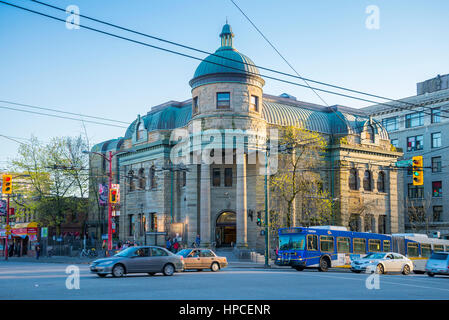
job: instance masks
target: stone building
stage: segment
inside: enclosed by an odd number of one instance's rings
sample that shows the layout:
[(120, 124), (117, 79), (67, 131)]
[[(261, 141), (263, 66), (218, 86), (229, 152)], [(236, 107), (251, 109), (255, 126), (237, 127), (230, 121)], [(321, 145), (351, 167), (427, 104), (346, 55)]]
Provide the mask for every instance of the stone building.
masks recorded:
[[(255, 63), (234, 48), (232, 28), (227, 23), (220, 34), (221, 46), (199, 64), (190, 82), (192, 98), (182, 102), (170, 101), (154, 107), (143, 116), (139, 116), (129, 127), (123, 137), (95, 145), (93, 152), (124, 151), (116, 156), (114, 164), (114, 178), (120, 185), (119, 239), (124, 240), (135, 240), (141, 243), (163, 243), (164, 235), (158, 235), (153, 232), (178, 233), (184, 243), (190, 245), (199, 233), (203, 245), (229, 246), (234, 243), (237, 247), (262, 250), (264, 246), (261, 228), (256, 221), (256, 214), (266, 209), (264, 195), (266, 140), (271, 138), (271, 131), (281, 126), (294, 125), (322, 134), (328, 142), (325, 156), (327, 169), (323, 171), (324, 187), (329, 190), (336, 203), (339, 224), (350, 225), (353, 229), (387, 233), (401, 231), (397, 207), (397, 172), (393, 165), (402, 154), (392, 150), (388, 134), (378, 121), (369, 118), (359, 110), (341, 106), (328, 107), (300, 101), (288, 94), (276, 96), (263, 93), (264, 82)], [(104, 171), (104, 165), (98, 155), (91, 158), (91, 171)], [(184, 162), (173, 164), (173, 155), (180, 155)]]
[(402, 160), (410, 160), (414, 156), (422, 155), (424, 167), (424, 186), (413, 186), (411, 170), (402, 170), (398, 186), (403, 196), (399, 199), (400, 210), (404, 218), (405, 230), (409, 232), (420, 232), (438, 235), (449, 238), (449, 193), (444, 191), (449, 180), (449, 173), (447, 169), (447, 159), (449, 159), (449, 151), (447, 141), (449, 134), (449, 75), (438, 76), (417, 84), (417, 95), (391, 102), (386, 105), (376, 105), (365, 108), (363, 110), (382, 123), (390, 135), (391, 143), (399, 150), (404, 151), (404, 156)]

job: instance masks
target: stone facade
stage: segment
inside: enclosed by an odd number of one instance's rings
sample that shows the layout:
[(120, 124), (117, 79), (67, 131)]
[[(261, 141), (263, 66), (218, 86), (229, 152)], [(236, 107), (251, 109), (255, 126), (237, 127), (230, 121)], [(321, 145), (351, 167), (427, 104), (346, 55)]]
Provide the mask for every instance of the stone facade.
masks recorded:
[[(184, 245), (191, 245), (199, 233), (202, 246), (234, 245), (239, 248), (262, 251), (265, 245), (261, 226), (257, 225), (256, 215), (265, 210), (265, 146), (258, 143), (270, 137), (271, 129), (287, 125), (296, 125), (322, 134), (329, 143), (325, 154), (327, 169), (323, 173), (325, 188), (330, 191), (337, 205), (339, 223), (347, 224), (351, 217), (358, 214), (359, 219), (369, 216), (374, 222), (370, 224), (361, 223), (357, 230), (392, 232), (401, 230), (397, 207), (397, 172), (392, 167), (401, 153), (392, 151), (388, 135), (381, 125), (357, 110), (340, 106), (326, 107), (299, 101), (290, 95), (273, 96), (262, 93), (264, 82), (251, 60), (233, 48), (228, 24), (221, 36), (227, 37), (224, 45), (201, 63), (190, 82), (192, 98), (183, 102), (170, 101), (162, 105), (154, 107), (143, 117), (138, 116), (128, 129), (123, 138), (119, 138), (115, 144), (97, 144), (96, 150), (118, 152), (115, 177), (120, 181), (120, 199), (119, 240), (134, 240), (142, 243), (163, 245), (164, 237), (179, 234)], [(369, 170), (372, 188), (351, 190), (349, 186), (349, 174), (351, 167), (359, 170), (361, 178)], [(183, 153), (184, 163), (173, 163), (173, 154)], [(377, 189), (379, 171), (384, 175), (382, 191)], [(301, 198), (295, 203), (296, 211), (300, 212)], [(279, 210), (274, 202), (270, 204), (270, 210)], [(101, 163), (91, 161), (91, 170)], [(230, 134), (232, 139), (226, 140), (225, 134)], [(221, 69), (213, 61), (220, 61)], [(221, 147), (223, 154), (216, 153)], [(166, 233), (158, 235), (153, 232)]]

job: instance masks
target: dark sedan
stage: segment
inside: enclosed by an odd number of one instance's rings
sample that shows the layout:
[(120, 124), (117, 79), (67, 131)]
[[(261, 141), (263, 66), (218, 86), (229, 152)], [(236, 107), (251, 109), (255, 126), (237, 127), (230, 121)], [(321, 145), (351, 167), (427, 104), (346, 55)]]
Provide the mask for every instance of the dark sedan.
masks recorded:
[(184, 271), (184, 264), (183, 257), (174, 254), (163, 248), (154, 246), (138, 246), (136, 247), (130, 247), (108, 258), (98, 259), (92, 262), (90, 266), (91, 272), (96, 274), (101, 277), (111, 274), (115, 277), (120, 277), (126, 274), (135, 273), (148, 273), (149, 275), (153, 275), (157, 273), (162, 273), (166, 276), (170, 276), (177, 272)]

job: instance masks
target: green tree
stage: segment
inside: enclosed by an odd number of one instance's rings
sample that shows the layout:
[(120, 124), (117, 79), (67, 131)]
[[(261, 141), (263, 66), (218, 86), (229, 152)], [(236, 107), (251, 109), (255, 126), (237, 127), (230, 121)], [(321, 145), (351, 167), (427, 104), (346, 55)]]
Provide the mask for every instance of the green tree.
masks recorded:
[(326, 192), (322, 190), (322, 177), (320, 173), (323, 162), (323, 156), (327, 143), (323, 136), (318, 133), (308, 131), (298, 127), (292, 126), (282, 127), (279, 136), (280, 152), (278, 158), (278, 171), (270, 179), (270, 184), (272, 192), (277, 201), (280, 213), (283, 217), (287, 227), (291, 227), (293, 223), (293, 209), (295, 211), (296, 201), (300, 201), (299, 205), (303, 209), (299, 218), (308, 224), (318, 224), (330, 217), (332, 210), (332, 203)]

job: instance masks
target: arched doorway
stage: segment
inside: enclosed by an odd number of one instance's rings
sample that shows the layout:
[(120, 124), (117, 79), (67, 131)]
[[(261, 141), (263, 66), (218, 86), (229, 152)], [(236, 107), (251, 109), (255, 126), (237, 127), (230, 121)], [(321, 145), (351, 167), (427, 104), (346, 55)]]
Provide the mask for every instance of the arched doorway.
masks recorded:
[(216, 243), (217, 247), (228, 247), (232, 245), (230, 244), (235, 244), (236, 240), (236, 214), (231, 211), (223, 211), (218, 217), (216, 221)]

